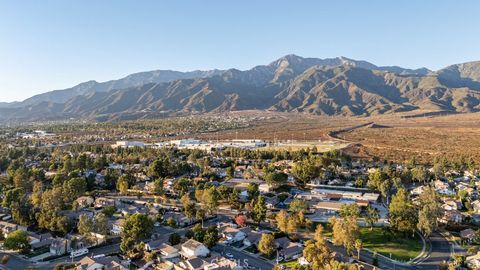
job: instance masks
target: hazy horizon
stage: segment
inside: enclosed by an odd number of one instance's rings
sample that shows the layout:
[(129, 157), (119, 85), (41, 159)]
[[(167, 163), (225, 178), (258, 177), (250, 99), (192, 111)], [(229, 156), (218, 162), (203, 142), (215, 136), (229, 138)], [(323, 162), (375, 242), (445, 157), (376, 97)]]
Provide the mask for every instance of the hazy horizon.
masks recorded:
[(202, 2), (192, 1), (137, 2), (121, 1), (84, 1), (80, 2), (46, 1), (39, 2), (31, 1), (4, 2), (0, 11), (0, 23), (6, 27), (0, 29), (4, 41), (0, 43), (0, 73), (0, 102), (20, 101), (33, 95), (56, 89), (64, 89), (89, 80), (95, 80), (101, 82), (120, 78), (132, 73), (161, 69), (184, 71), (235, 68), (244, 70), (260, 64), (266, 64), (286, 54), (296, 54), (303, 57), (330, 58), (342, 56), (358, 60), (364, 60), (380, 66), (395, 65), (413, 69), (424, 67), (435, 70), (457, 63), (480, 60), (479, 36), (474, 34), (480, 20), (475, 14), (480, 7), (480, 2), (468, 1), (460, 3), (448, 1), (371, 1), (367, 3), (355, 1), (341, 1), (333, 3), (321, 3), (314, 1), (287, 2), (269, 1), (256, 2), (252, 1), (233, 2), (215, 1)]

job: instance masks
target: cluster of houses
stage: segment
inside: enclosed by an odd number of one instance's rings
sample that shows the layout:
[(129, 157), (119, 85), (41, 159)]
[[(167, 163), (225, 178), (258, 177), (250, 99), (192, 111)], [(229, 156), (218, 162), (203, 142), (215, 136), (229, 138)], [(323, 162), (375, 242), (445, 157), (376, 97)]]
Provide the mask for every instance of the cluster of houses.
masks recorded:
[(172, 140), (163, 142), (153, 143), (146, 143), (138, 141), (118, 141), (112, 145), (112, 148), (133, 148), (138, 147), (142, 148), (144, 147), (155, 148), (172, 147), (178, 149), (195, 149), (208, 151), (215, 150), (220, 150), (229, 147), (233, 148), (250, 149), (254, 149), (266, 147), (268, 143), (262, 140), (253, 139), (237, 140), (207, 141), (189, 138), (191, 139), (186, 139)]
[[(453, 180), (442, 179), (434, 180), (431, 184), (435, 189), (437, 193), (441, 195), (443, 215), (439, 222), (445, 224), (460, 224), (467, 220), (471, 221), (474, 225), (480, 225), (480, 201), (478, 188), (480, 188), (480, 179), (475, 176), (468, 175), (466, 172), (464, 176), (453, 178)], [(427, 186), (424, 185), (420, 185), (414, 188), (409, 192), (413, 195), (412, 196), (416, 197), (422, 194)], [(460, 198), (462, 193), (465, 195), (464, 199)]]
[(324, 188), (318, 188), (305, 192), (300, 193), (295, 195), (295, 198), (301, 199), (305, 201), (309, 204), (311, 209), (315, 209), (316, 211), (325, 215), (332, 215), (338, 213), (343, 205), (355, 203), (361, 207), (366, 207), (371, 204), (377, 204), (380, 194), (371, 192), (365, 189), (345, 187), (341, 188), (341, 187), (332, 188), (331, 186), (324, 186)]

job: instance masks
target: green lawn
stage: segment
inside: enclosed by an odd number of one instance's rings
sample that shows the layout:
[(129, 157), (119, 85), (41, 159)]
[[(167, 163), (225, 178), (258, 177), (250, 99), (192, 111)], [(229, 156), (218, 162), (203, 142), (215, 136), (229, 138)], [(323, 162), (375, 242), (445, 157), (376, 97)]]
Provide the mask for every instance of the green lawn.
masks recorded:
[(280, 263), (280, 264), (285, 266), (286, 268), (290, 269), (294, 267), (294, 266), (299, 264), (297, 259), (291, 261), (285, 262)]
[(423, 247), (423, 242), (417, 234), (414, 238), (407, 238), (400, 235), (395, 235), (391, 233), (384, 232), (383, 228), (375, 227), (371, 232), (369, 228), (360, 228), (361, 239), (364, 247), (377, 252), (381, 254), (389, 257), (391, 253), (392, 258), (402, 261), (408, 261), (414, 258), (421, 252)]
[[(416, 257), (422, 251), (423, 243), (419, 236), (415, 234), (415, 238), (407, 238), (401, 235), (396, 235), (386, 232), (384, 234), (384, 229), (380, 227), (374, 227), (372, 231), (368, 228), (360, 227), (360, 237), (363, 243), (364, 248), (367, 248), (388, 257), (392, 254), (392, 258), (401, 261), (408, 261), (411, 259)], [(324, 228), (324, 236), (328, 238), (333, 238), (331, 224), (322, 224)]]

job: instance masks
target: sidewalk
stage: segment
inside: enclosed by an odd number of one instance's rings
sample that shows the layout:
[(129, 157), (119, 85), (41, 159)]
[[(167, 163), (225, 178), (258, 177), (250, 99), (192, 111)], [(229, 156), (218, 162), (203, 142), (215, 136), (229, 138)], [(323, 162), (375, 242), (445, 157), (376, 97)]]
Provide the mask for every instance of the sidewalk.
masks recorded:
[(418, 256), (412, 259), (407, 263), (412, 264), (417, 264), (421, 262), (427, 258), (431, 252), (431, 244), (429, 244), (429, 248), (428, 252), (426, 251), (427, 241), (424, 237), (420, 232), (417, 232), (417, 236), (418, 234), (422, 240), (423, 244), (422, 250)]

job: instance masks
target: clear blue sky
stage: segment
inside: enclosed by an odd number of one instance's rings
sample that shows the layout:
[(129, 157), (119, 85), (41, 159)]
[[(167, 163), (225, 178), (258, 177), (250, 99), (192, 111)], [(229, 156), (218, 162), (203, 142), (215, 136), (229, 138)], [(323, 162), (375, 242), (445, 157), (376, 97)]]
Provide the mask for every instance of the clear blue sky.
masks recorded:
[(480, 1), (422, 0), (398, 1), (376, 0), (326, 1), (236, 0), (185, 0), (158, 1), (84, 0), (73, 1), (33, 0), (0, 0), (0, 101), (21, 100), (37, 93), (64, 88), (92, 79), (99, 81), (114, 79), (136, 72), (157, 69), (192, 70), (196, 69), (231, 68), (247, 69), (258, 64), (266, 64), (283, 55), (293, 53), (303, 56), (323, 58), (341, 56), (370, 61), (378, 65), (398, 65), (411, 68), (424, 66), (435, 70), (450, 64), (480, 59)]

